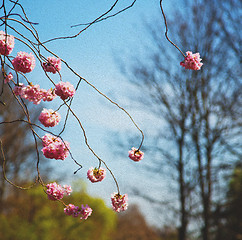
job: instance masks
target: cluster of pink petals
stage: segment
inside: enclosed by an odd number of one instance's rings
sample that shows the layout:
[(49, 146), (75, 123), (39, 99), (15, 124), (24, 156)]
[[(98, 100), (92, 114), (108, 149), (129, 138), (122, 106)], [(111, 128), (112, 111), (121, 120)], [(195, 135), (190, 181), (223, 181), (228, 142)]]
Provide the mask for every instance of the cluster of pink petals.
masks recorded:
[(35, 59), (33, 54), (31, 53), (22, 52), (18, 52), (17, 56), (12, 60), (12, 64), (13, 64), (15, 70), (24, 73), (28, 73), (32, 71), (34, 69), (35, 65)]
[(42, 89), (42, 100), (45, 101), (49, 101), (47, 102), (54, 100), (52, 99), (56, 98), (55, 90), (49, 89), (48, 90)]
[(69, 143), (65, 141), (63, 142), (61, 139), (61, 138), (53, 136), (53, 135), (47, 133), (42, 139), (43, 146), (42, 151), (45, 157), (47, 158), (54, 159), (59, 159), (63, 160), (68, 156), (69, 152)]
[(5, 84), (10, 82), (13, 78), (13, 74), (11, 72), (5, 77), (4, 82)]
[(127, 194), (121, 195), (117, 193), (113, 193), (111, 196), (112, 207), (114, 211), (119, 212), (127, 210), (128, 206), (128, 196)]
[(41, 102), (42, 98), (42, 92), (39, 85), (29, 85), (27, 86), (23, 86), (22, 89), (21, 93), (21, 97), (30, 101), (37, 105), (38, 104)]
[(82, 204), (81, 208), (81, 212), (80, 210), (81, 214), (81, 215), (80, 219), (84, 219), (85, 220), (91, 215), (93, 210), (87, 205), (84, 207)]
[(38, 104), (42, 101), (40, 100), (47, 101), (52, 101), (56, 96), (55, 92), (53, 90), (49, 89), (50, 90), (41, 89), (39, 85), (33, 85), (31, 84), (27, 86), (21, 83), (17, 86), (15, 86), (14, 91), (15, 94), (21, 96), (21, 97), (30, 101), (37, 105)]
[(70, 204), (65, 208), (64, 209), (64, 213), (67, 215), (75, 217), (79, 217), (80, 215), (80, 219), (84, 219), (85, 220), (91, 215), (93, 210), (87, 205), (84, 207), (82, 204), (81, 209), (79, 207), (72, 204)]
[(71, 186), (69, 185), (63, 185), (64, 191), (67, 196), (71, 194), (72, 190)]
[(61, 69), (61, 60), (59, 58), (53, 57), (48, 57), (48, 62), (43, 63), (43, 67), (46, 72), (50, 72), (54, 74), (58, 71), (58, 73)]
[(191, 51), (187, 51), (186, 54), (188, 56), (186, 56), (184, 61), (179, 63), (181, 64), (180, 65), (184, 67), (186, 68), (184, 69), (196, 70), (200, 70), (200, 69), (203, 64), (204, 63), (201, 63), (202, 58), (201, 60), (200, 55), (199, 53), (192, 54), (192, 52)]
[(94, 168), (92, 167), (88, 170), (87, 175), (88, 179), (93, 183), (95, 182), (99, 182), (103, 180), (105, 178), (106, 174), (106, 169), (105, 169), (101, 167), (99, 168)]
[(62, 81), (57, 84), (56, 84), (55, 88), (56, 87), (55, 91), (56, 95), (60, 96), (61, 99), (64, 100), (68, 98), (74, 97), (73, 96), (75, 93), (75, 89), (73, 85), (71, 83), (67, 82), (62, 82)]
[(61, 118), (60, 114), (57, 112), (51, 109), (46, 109), (44, 108), (41, 113), (39, 117), (39, 121), (46, 127), (53, 127), (55, 126), (60, 122)]
[(141, 151), (133, 147), (132, 148), (128, 153), (129, 153), (129, 158), (136, 162), (142, 160), (144, 156), (144, 153)]
[(67, 215), (75, 217), (78, 217), (80, 213), (80, 211), (79, 207), (72, 204), (70, 204), (65, 208), (64, 209), (64, 213)]
[(70, 195), (70, 194), (72, 191), (71, 186), (64, 185), (63, 187), (60, 185), (59, 185), (55, 182), (51, 183), (50, 183), (46, 185), (47, 190), (46, 191), (46, 192), (48, 196), (49, 200), (53, 200), (53, 201), (62, 199), (64, 196), (65, 195)]
[(5, 55), (5, 56), (9, 55), (12, 51), (14, 47), (14, 37), (11, 35), (6, 35), (4, 31), (0, 31), (0, 55)]

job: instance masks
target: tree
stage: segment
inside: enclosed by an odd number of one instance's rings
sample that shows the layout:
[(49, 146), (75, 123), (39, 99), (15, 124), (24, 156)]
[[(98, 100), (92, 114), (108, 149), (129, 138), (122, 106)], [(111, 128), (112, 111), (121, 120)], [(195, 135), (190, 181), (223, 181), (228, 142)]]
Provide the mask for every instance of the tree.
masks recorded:
[(242, 212), (240, 205), (241, 205), (242, 191), (242, 174), (241, 163), (237, 163), (227, 184), (227, 192), (225, 200), (221, 203), (217, 205), (215, 211), (213, 212), (215, 221), (214, 226), (214, 239), (219, 240), (238, 240), (242, 239)]
[(128, 210), (123, 214), (118, 216), (117, 229), (115, 233), (115, 237), (112, 239), (117, 240), (123, 240), (121, 239), (130, 240), (156, 240), (160, 239), (157, 234), (155, 230), (148, 226), (144, 218), (140, 212), (137, 206), (133, 205), (135, 206), (130, 206)]
[[(191, 219), (201, 219), (201, 236), (203, 240), (211, 239), (212, 210), (215, 203), (221, 201), (219, 197), (223, 198), (223, 192), (217, 187), (223, 183), (221, 176), (225, 170), (231, 170), (230, 166), (241, 157), (239, 142), (241, 135), (239, 128), (241, 120), (238, 113), (241, 112), (241, 98), (239, 92), (241, 85), (239, 81), (241, 73), (236, 64), (239, 60), (235, 48), (229, 45), (234, 34), (239, 43), (242, 35), (236, 35), (238, 29), (232, 27), (236, 24), (230, 25), (220, 24), (225, 22), (227, 17), (223, 15), (217, 5), (217, 1), (186, 1), (184, 5), (186, 11), (180, 12), (176, 11), (173, 18), (169, 19), (168, 24), (171, 34), (175, 34), (172, 38), (176, 44), (184, 49), (200, 52), (204, 65), (200, 71), (192, 72), (180, 69), (177, 64), (180, 58), (178, 54), (173, 53), (160, 37), (161, 27), (154, 24), (148, 26), (151, 34), (153, 44), (145, 59), (140, 58), (129, 67), (126, 73), (133, 83), (141, 88), (142, 96), (139, 100), (145, 104), (153, 114), (164, 120), (165, 124), (158, 131), (156, 145), (162, 159), (163, 163), (152, 161), (153, 171), (157, 171), (157, 168), (163, 165), (163, 169), (171, 168), (175, 169), (175, 175), (171, 170), (167, 172), (174, 174), (178, 186), (179, 212), (179, 240), (187, 239), (188, 225)], [(239, 9), (233, 6), (235, 2), (238, 6), (240, 1), (225, 1), (225, 5), (230, 9), (229, 14), (239, 17)], [(229, 35), (224, 33), (224, 26), (230, 31)], [(234, 72), (234, 65), (237, 70)]]
[(63, 216), (63, 209), (64, 207), (61, 202), (57, 203), (52, 201), (47, 203), (47, 196), (43, 194), (43, 189), (39, 186), (29, 191), (26, 192), (14, 189), (19, 192), (18, 202), (16, 200), (14, 194), (9, 194), (4, 202), (5, 210), (0, 216), (0, 239), (10, 240), (34, 239), (32, 240), (47, 239), (52, 240), (79, 239), (86, 240), (91, 239), (112, 240), (116, 225), (116, 215), (111, 209), (107, 208), (103, 200), (89, 196), (83, 188), (76, 191), (70, 196), (68, 201), (76, 202), (78, 205), (86, 201), (94, 210), (93, 214), (88, 221), (79, 220), (70, 216)]
[[(31, 136), (31, 132), (28, 125), (22, 122), (18, 121), (12, 124), (8, 122), (24, 118), (24, 112), (19, 111), (19, 104), (13, 96), (9, 89), (3, 84), (3, 78), (1, 78), (1, 87), (3, 91), (0, 97), (0, 100), (3, 104), (0, 105), (0, 116), (1, 122), (0, 129), (0, 133), (2, 144), (2, 149), (4, 149), (5, 161), (1, 152), (0, 159), (0, 163), (2, 167), (4, 163), (4, 168), (1, 168), (0, 191), (0, 212), (2, 211), (3, 205), (3, 199), (7, 197), (8, 191), (6, 191), (6, 178), (18, 185), (25, 181), (29, 181), (34, 178), (36, 174), (31, 171), (34, 166), (36, 162), (32, 159), (36, 157), (36, 145), (30, 142), (29, 139)], [(29, 111), (31, 112), (33, 124), (37, 122), (39, 113), (38, 111), (34, 110), (30, 107)], [(42, 157), (41, 162), (41, 167), (46, 170), (47, 165), (44, 159)], [(41, 110), (41, 105), (38, 109)], [(29, 105), (27, 101), (25, 104)], [(40, 142), (37, 143), (39, 146)]]

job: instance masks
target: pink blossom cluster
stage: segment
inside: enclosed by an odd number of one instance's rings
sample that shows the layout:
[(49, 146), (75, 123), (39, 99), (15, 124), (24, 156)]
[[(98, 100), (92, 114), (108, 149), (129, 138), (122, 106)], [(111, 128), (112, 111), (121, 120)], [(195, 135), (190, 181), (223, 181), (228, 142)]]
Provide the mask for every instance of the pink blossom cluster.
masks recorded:
[(54, 57), (48, 57), (47, 59), (48, 61), (44, 63), (43, 64), (43, 68), (46, 72), (50, 72), (54, 74), (58, 71), (58, 73), (61, 69), (61, 59)]
[(73, 96), (75, 93), (75, 89), (73, 85), (71, 83), (67, 82), (62, 82), (62, 81), (55, 85), (56, 89), (55, 90), (56, 95), (60, 96), (61, 99), (64, 100), (70, 97), (74, 97)]
[(80, 211), (79, 207), (72, 204), (70, 204), (65, 208), (64, 209), (64, 213), (67, 215), (75, 217), (78, 217), (80, 213)]
[(144, 156), (144, 153), (141, 151), (133, 147), (132, 148), (128, 153), (129, 153), (129, 158), (136, 162), (142, 160)]
[(42, 101), (40, 100), (47, 101), (52, 101), (56, 96), (54, 90), (50, 89), (49, 90), (41, 89), (39, 85), (33, 85), (31, 84), (27, 86), (21, 83), (19, 85), (15, 86), (14, 91), (15, 94), (21, 96), (21, 97), (30, 101), (37, 105), (38, 104)]
[(69, 185), (63, 185), (63, 187), (64, 191), (67, 196), (71, 194), (72, 190), (71, 186)]
[(106, 169), (105, 169), (101, 167), (99, 168), (94, 168), (92, 167), (88, 170), (87, 175), (88, 179), (93, 183), (95, 182), (99, 182), (103, 180), (105, 178), (106, 174)]
[(61, 138), (53, 136), (53, 135), (47, 133), (46, 135), (42, 137), (42, 141), (43, 145), (42, 151), (44, 155), (46, 158), (55, 159), (59, 159), (63, 160), (68, 156), (69, 152), (69, 143), (66, 141), (62, 142)]
[(84, 219), (85, 220), (91, 215), (93, 210), (87, 205), (84, 207), (84, 205), (81, 206), (81, 210), (79, 207), (72, 204), (70, 204), (65, 208), (64, 209), (64, 213), (67, 215), (71, 216), (76, 217), (80, 216), (80, 219)]
[(33, 54), (31, 53), (22, 52), (18, 52), (17, 56), (12, 60), (12, 63), (15, 70), (24, 73), (28, 73), (32, 71), (34, 69), (35, 65), (35, 59)]
[(191, 51), (187, 51), (186, 54), (187, 55), (182, 63), (181, 61), (180, 64), (180, 65), (184, 67), (186, 68), (184, 69), (196, 70), (200, 70), (200, 69), (203, 64), (204, 63), (201, 63), (202, 58), (201, 60), (200, 55), (199, 53), (192, 54), (192, 52)]
[(47, 194), (49, 199), (55, 201), (55, 200), (59, 200), (63, 198), (65, 194), (66, 195), (70, 195), (70, 194), (72, 191), (71, 186), (65, 185), (63, 187), (60, 185), (59, 185), (55, 182), (51, 183), (50, 183), (46, 185), (47, 190), (46, 191)]
[(41, 113), (39, 117), (39, 121), (46, 127), (53, 127), (55, 126), (60, 122), (61, 118), (60, 114), (57, 112), (51, 109), (46, 109), (44, 108)]
[(42, 98), (42, 92), (39, 85), (29, 85), (27, 86), (23, 86), (21, 90), (21, 97), (30, 101), (37, 105), (38, 104), (41, 102)]
[(112, 207), (114, 211), (119, 212), (127, 210), (128, 206), (128, 196), (127, 194), (121, 195), (117, 193), (113, 193), (111, 196)]
[(85, 220), (91, 215), (93, 210), (86, 204), (85, 208), (83, 204), (81, 207), (81, 215), (80, 219), (84, 219)]
[(11, 35), (5, 35), (7, 34), (3, 31), (0, 31), (0, 55), (5, 55), (5, 56), (9, 55), (12, 51), (14, 47), (14, 37)]
[(4, 82), (5, 84), (10, 82), (13, 78), (13, 74), (11, 72), (5, 77)]
[(42, 89), (42, 100), (45, 101), (49, 101), (47, 102), (51, 101), (56, 98), (55, 89), (47, 89), (49, 90)]

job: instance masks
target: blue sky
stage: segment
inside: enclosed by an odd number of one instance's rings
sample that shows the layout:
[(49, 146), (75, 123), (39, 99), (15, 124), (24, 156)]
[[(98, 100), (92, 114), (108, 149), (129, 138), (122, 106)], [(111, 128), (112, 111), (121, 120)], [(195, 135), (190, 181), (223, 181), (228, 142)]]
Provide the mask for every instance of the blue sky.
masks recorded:
[[(54, 41), (46, 44), (48, 48), (66, 61), (72, 68), (102, 91), (128, 110), (141, 128), (151, 137), (153, 129), (150, 123), (159, 123), (159, 119), (155, 119), (150, 113), (142, 110), (137, 102), (133, 102), (129, 99), (137, 90), (132, 86), (128, 82), (120, 72), (118, 65), (115, 59), (121, 56), (123, 61), (128, 63), (131, 56), (142, 53), (144, 45), (147, 39), (147, 32), (144, 25), (145, 21), (149, 22), (156, 21), (161, 18), (158, 0), (138, 0), (132, 8), (117, 16), (92, 26), (78, 37), (74, 39)], [(127, 116), (116, 107), (112, 105), (86, 84), (82, 82), (73, 102), (73, 108), (85, 127), (89, 143), (99, 156), (105, 160), (117, 178), (121, 189), (121, 193), (130, 193), (130, 187), (136, 187), (145, 191), (151, 191), (159, 199), (168, 194), (164, 184), (157, 175), (151, 177), (142, 168), (142, 162), (134, 163), (127, 157), (129, 149), (123, 149), (123, 155), (115, 154), (116, 143), (115, 134), (127, 134), (127, 138), (139, 134)], [(114, 1), (106, 0), (97, 0), (87, 1), (79, 0), (39, 1), (25, 0), (21, 2), (30, 20), (39, 23), (36, 27), (42, 41), (59, 36), (66, 36), (77, 33), (80, 28), (69, 28), (74, 24), (90, 22), (111, 7)], [(71, 150), (75, 158), (83, 165), (83, 169), (76, 175), (72, 174), (77, 168), (70, 158), (63, 161), (53, 161), (56, 171), (54, 177), (62, 178), (62, 173), (68, 184), (80, 177), (86, 179), (86, 170), (92, 166), (98, 166), (98, 162), (90, 152), (85, 145), (83, 135), (74, 118), (70, 117), (66, 131), (63, 136), (65, 140), (70, 142)], [(109, 203), (110, 194), (116, 191), (115, 184), (109, 174), (103, 183), (91, 184), (87, 182), (90, 193), (103, 198)], [(140, 206), (146, 212), (148, 221), (152, 224), (156, 221), (160, 221), (160, 215), (155, 216), (150, 211), (151, 205), (137, 197), (130, 195), (130, 203), (141, 202)], [(33, 72), (28, 75), (32, 82), (40, 85), (44, 88), (52, 87), (41, 71), (40, 65)], [(64, 66), (62, 70), (63, 80), (75, 84), (77, 80)], [(128, 5), (133, 1), (120, 1), (115, 12)], [(56, 101), (46, 104), (46, 108), (55, 108), (60, 102)], [(20, 44), (16, 43), (13, 55), (20, 51)], [(164, 1), (164, 7), (169, 12), (172, 5), (168, 5), (168, 1)], [(152, 161), (152, 156), (145, 156), (144, 162)], [(163, 187), (163, 191), (156, 191)]]

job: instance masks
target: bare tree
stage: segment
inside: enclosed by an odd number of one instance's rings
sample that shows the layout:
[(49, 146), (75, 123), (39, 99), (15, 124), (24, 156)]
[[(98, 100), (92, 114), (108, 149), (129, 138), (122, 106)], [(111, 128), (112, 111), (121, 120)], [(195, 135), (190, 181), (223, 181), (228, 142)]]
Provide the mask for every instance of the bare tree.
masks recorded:
[[(0, 158), (0, 163), (4, 168), (1, 167), (0, 197), (0, 207), (4, 206), (1, 203), (6, 196), (7, 192), (6, 183), (5, 179), (6, 177), (15, 183), (19, 183), (23, 181), (31, 181), (36, 174), (31, 170), (35, 167), (35, 161), (32, 160), (36, 157), (36, 146), (30, 141), (31, 133), (29, 126), (22, 122), (16, 121), (13, 125), (8, 123), (14, 120), (23, 119), (24, 117), (24, 112), (19, 111), (19, 104), (13, 96), (9, 89), (5, 86), (1, 86), (5, 89), (0, 97), (2, 103), (0, 106), (0, 116), (1, 122), (0, 129), (0, 133), (2, 144), (3, 149), (4, 147), (5, 163), (2, 154), (1, 154)], [(31, 113), (33, 123), (36, 123), (38, 120), (38, 116), (42, 106), (39, 106), (39, 111), (35, 109), (32, 114), (32, 107), (28, 108)], [(42, 157), (41, 162), (41, 166), (46, 167), (46, 162)], [(46, 171), (43, 175), (47, 175)], [(29, 105), (27, 101), (25, 104)], [(1, 81), (3, 85), (3, 80), (1, 80)]]
[[(228, 17), (217, 7), (218, 1), (185, 1), (185, 11), (181, 12), (176, 11), (173, 18), (169, 19), (168, 24), (172, 39), (183, 49), (201, 53), (204, 65), (200, 71), (192, 72), (180, 69), (178, 63), (181, 59), (181, 55), (176, 54), (162, 39), (160, 26), (148, 25), (150, 34), (154, 43), (145, 60), (139, 58), (129, 69), (133, 73), (127, 72), (131, 81), (141, 88), (142, 93), (142, 101), (154, 114), (163, 119), (165, 123), (158, 135), (157, 147), (162, 157), (166, 159), (168, 164), (175, 169), (179, 197), (180, 208), (179, 240), (187, 239), (188, 224), (191, 219), (200, 220), (201, 236), (203, 240), (211, 240), (211, 229), (213, 204), (221, 200), (222, 194), (220, 187), (223, 183), (220, 175), (226, 170), (230, 170), (233, 163), (241, 157), (239, 142), (241, 121), (238, 114), (241, 110), (240, 82), (241, 72), (238, 65), (239, 57), (236, 53), (238, 44), (241, 39), (241, 35), (237, 35), (237, 24), (227, 25), (225, 23)], [(239, 11), (237, 7), (240, 1), (225, 1), (224, 5), (228, 7), (230, 15), (239, 19)], [(234, 46), (230, 45), (233, 35), (237, 36)], [(154, 170), (158, 167), (153, 162)], [(226, 28), (229, 34), (225, 32)]]

